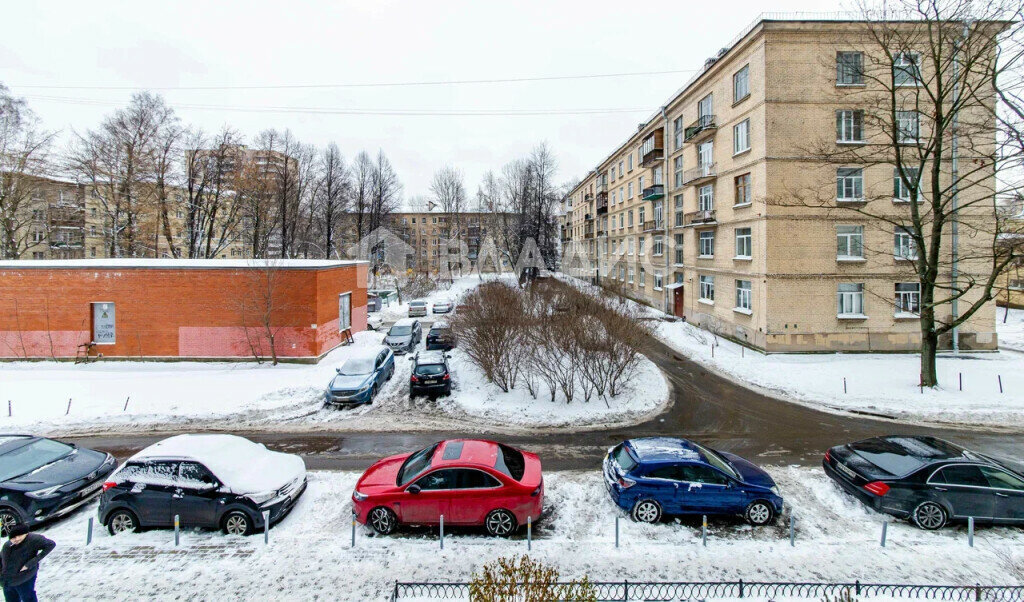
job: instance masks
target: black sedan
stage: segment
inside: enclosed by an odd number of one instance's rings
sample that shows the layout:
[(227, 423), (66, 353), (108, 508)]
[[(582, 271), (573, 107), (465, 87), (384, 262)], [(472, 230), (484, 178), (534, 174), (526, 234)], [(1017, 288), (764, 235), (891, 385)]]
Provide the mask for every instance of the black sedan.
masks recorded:
[(934, 437), (920, 436), (885, 436), (834, 447), (828, 450), (823, 461), (825, 472), (843, 488), (877, 511), (908, 519), (922, 529), (936, 530), (951, 522), (961, 522), (973, 517), (976, 521), (1000, 524), (1024, 524), (1024, 475), (1003, 462)]
[(455, 347), (455, 342), (453, 334), (447, 323), (438, 321), (431, 326), (426, 338), (426, 350), (433, 350), (449, 351)]
[(0, 435), (0, 534), (5, 536), (9, 527), (22, 522), (32, 526), (67, 514), (86, 503), (99, 493), (104, 480), (115, 470), (117, 463), (112, 455), (45, 438), (28, 435)]

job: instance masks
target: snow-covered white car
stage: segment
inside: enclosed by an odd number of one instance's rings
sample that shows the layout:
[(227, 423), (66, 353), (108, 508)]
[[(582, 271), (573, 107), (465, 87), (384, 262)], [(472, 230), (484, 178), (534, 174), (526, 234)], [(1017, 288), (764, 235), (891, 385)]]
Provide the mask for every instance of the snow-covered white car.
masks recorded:
[(133, 456), (107, 479), (103, 486), (99, 508), (99, 520), (113, 535), (146, 527), (171, 527), (177, 515), (181, 527), (219, 528), (227, 534), (246, 535), (264, 528), (266, 513), (272, 525), (287, 515), (306, 488), (306, 469), (300, 456), (268, 450), (265, 446), (234, 435), (220, 434), (195, 434), (170, 437), (144, 449)]
[(409, 301), (408, 312), (408, 317), (425, 317), (428, 313), (428, 301), (420, 300)]
[(432, 310), (434, 314), (446, 314), (450, 312), (454, 309), (454, 303), (449, 300), (440, 300), (433, 303)]
[(372, 330), (376, 331), (380, 329), (383, 325), (383, 317), (378, 313), (369, 313), (367, 317), (367, 327)]

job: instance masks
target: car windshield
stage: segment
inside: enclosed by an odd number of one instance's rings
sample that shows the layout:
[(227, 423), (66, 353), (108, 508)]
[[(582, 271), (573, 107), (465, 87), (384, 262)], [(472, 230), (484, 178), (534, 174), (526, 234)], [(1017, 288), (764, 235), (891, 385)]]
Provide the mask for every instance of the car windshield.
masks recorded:
[(393, 336), (403, 336), (411, 334), (411, 326), (404, 325), (400, 326), (396, 325), (389, 330), (388, 335)]
[(416, 307), (421, 308), (426, 306), (426, 302), (411, 302), (410, 305), (412, 307)]
[(372, 373), (374, 368), (375, 358), (370, 357), (368, 358), (353, 358), (346, 361), (340, 370), (340, 374), (348, 376), (359, 375), (364, 375)]
[(74, 449), (73, 447), (57, 441), (46, 439), (39, 439), (12, 450), (0, 456), (0, 481), (5, 481), (26, 474), (69, 455)]
[(418, 375), (429, 376), (440, 375), (444, 373), (444, 366), (440, 364), (425, 364), (416, 366), (416, 374)]
[(428, 335), (431, 335), (436, 336), (441, 335), (445, 333), (446, 329), (442, 328), (432, 328)]
[(707, 463), (738, 480), (741, 480), (738, 474), (729, 462), (717, 452), (697, 444), (693, 444), (704, 456)]
[(430, 467), (432, 461), (432, 457), (436, 449), (439, 444), (434, 444), (411, 455), (407, 458), (399, 470), (397, 484), (403, 486), (415, 479), (419, 475)]
[(637, 466), (637, 463), (629, 453), (625, 445), (621, 444), (612, 450), (611, 454), (613, 459), (623, 472), (627, 473)]

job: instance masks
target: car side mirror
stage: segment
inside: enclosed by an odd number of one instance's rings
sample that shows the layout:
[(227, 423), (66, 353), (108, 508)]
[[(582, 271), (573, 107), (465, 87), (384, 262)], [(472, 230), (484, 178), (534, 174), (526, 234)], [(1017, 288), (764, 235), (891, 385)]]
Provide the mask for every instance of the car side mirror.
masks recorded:
[(419, 494), (421, 490), (420, 486), (413, 484), (408, 487), (406, 491), (411, 494)]

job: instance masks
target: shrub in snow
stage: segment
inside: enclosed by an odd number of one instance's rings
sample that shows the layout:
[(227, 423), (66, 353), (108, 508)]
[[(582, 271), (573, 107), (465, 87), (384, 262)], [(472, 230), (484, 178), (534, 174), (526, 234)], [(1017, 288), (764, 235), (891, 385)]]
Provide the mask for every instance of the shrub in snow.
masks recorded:
[(558, 571), (526, 556), (515, 558), (499, 558), (494, 562), (484, 566), (482, 574), (474, 574), (470, 584), (470, 599), (476, 602), (547, 602), (553, 600), (569, 602), (596, 602), (597, 596), (596, 589), (586, 576), (582, 580), (560, 583)]

